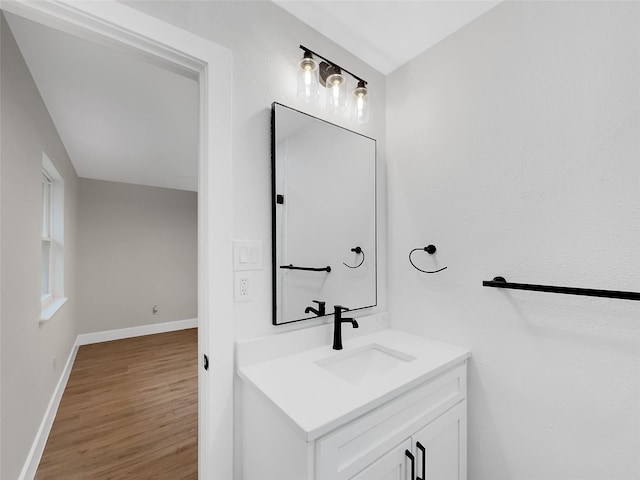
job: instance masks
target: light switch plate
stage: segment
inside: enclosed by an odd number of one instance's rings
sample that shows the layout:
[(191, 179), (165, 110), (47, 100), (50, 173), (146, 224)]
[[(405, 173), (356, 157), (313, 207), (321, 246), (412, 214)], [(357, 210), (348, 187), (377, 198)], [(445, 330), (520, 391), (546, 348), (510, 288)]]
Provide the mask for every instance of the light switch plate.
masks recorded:
[(263, 242), (258, 240), (234, 240), (233, 257), (234, 271), (239, 271), (262, 270), (263, 266), (262, 257), (263, 259)]

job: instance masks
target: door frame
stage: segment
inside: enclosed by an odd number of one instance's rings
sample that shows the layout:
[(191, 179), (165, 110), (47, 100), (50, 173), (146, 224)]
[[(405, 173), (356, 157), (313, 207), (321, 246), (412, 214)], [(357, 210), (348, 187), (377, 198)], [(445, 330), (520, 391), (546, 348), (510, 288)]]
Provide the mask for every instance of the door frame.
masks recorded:
[[(75, 2), (71, 0), (27, 2), (12, 0), (2, 0), (1, 9), (67, 33), (123, 51), (136, 57), (198, 80), (200, 93), (198, 180), (198, 378), (198, 479), (233, 479), (233, 347), (234, 343), (232, 273), (232, 211), (228, 201), (232, 196), (231, 125), (232, 63), (231, 50), (115, 1), (101, 2)], [(209, 359), (209, 370), (204, 370), (203, 357), (206, 353)]]

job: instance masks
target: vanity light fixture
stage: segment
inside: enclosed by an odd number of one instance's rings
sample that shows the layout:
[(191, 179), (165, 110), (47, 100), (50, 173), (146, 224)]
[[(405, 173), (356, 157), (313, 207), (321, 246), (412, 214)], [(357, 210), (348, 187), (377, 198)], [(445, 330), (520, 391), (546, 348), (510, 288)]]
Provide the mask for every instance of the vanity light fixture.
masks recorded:
[[(298, 98), (308, 103), (313, 102), (319, 99), (318, 81), (326, 90), (327, 111), (336, 113), (347, 111), (347, 79), (343, 72), (349, 73), (357, 82), (357, 86), (353, 91), (351, 102), (352, 120), (359, 125), (368, 122), (369, 112), (369, 102), (367, 85), (366, 81), (322, 56), (301, 45), (299, 46), (304, 52), (303, 58), (298, 62)], [(319, 57), (323, 61), (318, 64), (313, 56)]]

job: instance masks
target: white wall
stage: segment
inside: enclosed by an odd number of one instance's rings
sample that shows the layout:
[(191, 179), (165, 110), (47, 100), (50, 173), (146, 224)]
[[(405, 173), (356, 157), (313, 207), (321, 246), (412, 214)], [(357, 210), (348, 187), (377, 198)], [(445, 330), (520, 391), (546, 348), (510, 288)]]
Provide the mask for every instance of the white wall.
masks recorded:
[[(469, 378), (469, 476), (470, 480), (531, 479), (636, 479), (640, 477), (640, 306), (638, 302), (483, 288), (480, 283), (499, 274), (514, 282), (639, 291), (640, 283), (640, 4), (636, 2), (505, 2), (387, 77), (389, 192), (390, 307), (393, 326), (473, 349)], [(408, 250), (432, 243), (438, 247), (436, 259), (416, 256), (423, 266), (449, 266), (437, 275), (420, 274), (407, 263)]]
[[(193, 318), (197, 318), (197, 193), (186, 191), (88, 179), (82, 178), (79, 183), (78, 232), (78, 333), (89, 333)], [(151, 308), (158, 304), (158, 312), (154, 315)]]
[[(19, 474), (47, 406), (75, 340), (76, 316), (75, 260), (77, 176), (6, 22), (2, 16), (1, 38), (1, 160), (2, 176), (0, 186), (2, 243), (0, 251), (1, 271), (0, 313), (2, 336), (0, 348), (2, 395), (1, 402), (2, 442), (0, 479), (16, 479)], [(41, 219), (41, 179), (43, 150), (64, 179), (65, 198), (64, 227), (65, 270), (64, 289), (69, 299), (47, 324), (40, 325)], [(57, 368), (53, 366), (53, 357), (57, 358)]]
[[(313, 320), (287, 326), (272, 326), (271, 273), (270, 259), (271, 245), (270, 110), (271, 103), (275, 101), (362, 133), (378, 140), (379, 238), (385, 239), (386, 210), (385, 205), (386, 178), (384, 171), (385, 101), (385, 79), (382, 75), (271, 2), (264, 1), (166, 2), (127, 2), (126, 4), (232, 49), (234, 67), (233, 74), (234, 89), (233, 100), (233, 197), (234, 233), (235, 239), (263, 240), (265, 264), (264, 270), (253, 273), (255, 298), (252, 302), (238, 303), (235, 308), (235, 325), (237, 338), (246, 338), (283, 332), (289, 329), (301, 328), (317, 322)], [(296, 100), (296, 64), (302, 55), (299, 44), (307, 46), (366, 79), (369, 83), (372, 99), (371, 121), (361, 129), (350, 122), (349, 114), (335, 115), (327, 113), (322, 101), (309, 106)], [(386, 245), (379, 241), (379, 306), (374, 312), (386, 310), (386, 273), (385, 269)]]

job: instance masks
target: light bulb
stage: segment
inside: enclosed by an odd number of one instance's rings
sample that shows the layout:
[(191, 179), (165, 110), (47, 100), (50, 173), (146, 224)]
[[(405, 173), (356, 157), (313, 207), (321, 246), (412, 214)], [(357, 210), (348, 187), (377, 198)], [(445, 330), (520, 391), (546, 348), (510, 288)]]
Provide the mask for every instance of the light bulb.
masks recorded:
[(327, 111), (332, 112), (344, 112), (346, 109), (346, 79), (339, 69), (336, 68), (336, 72), (328, 76), (326, 82), (330, 87), (327, 93)]
[(338, 104), (340, 99), (340, 82), (336, 81), (334, 81), (331, 88), (333, 98), (333, 102), (334, 104)]

